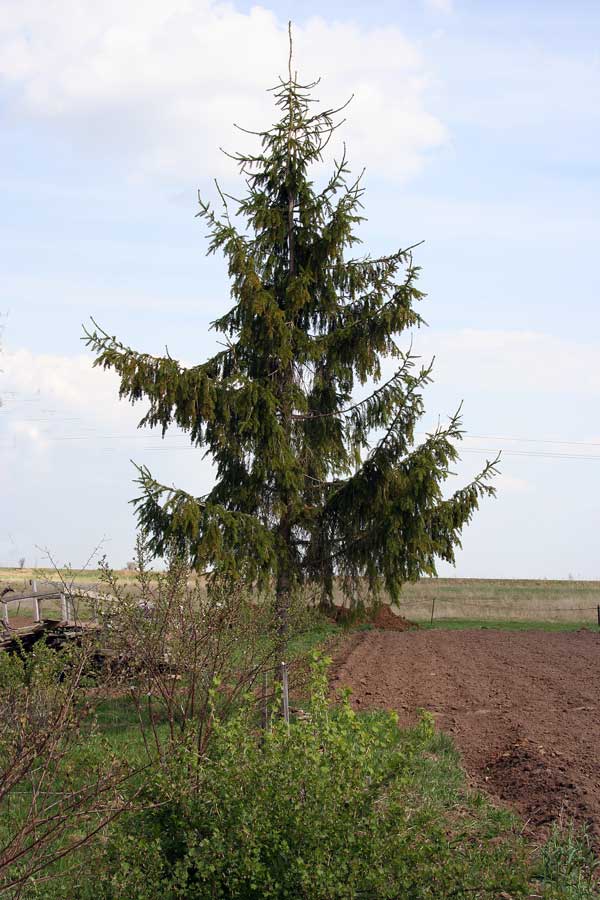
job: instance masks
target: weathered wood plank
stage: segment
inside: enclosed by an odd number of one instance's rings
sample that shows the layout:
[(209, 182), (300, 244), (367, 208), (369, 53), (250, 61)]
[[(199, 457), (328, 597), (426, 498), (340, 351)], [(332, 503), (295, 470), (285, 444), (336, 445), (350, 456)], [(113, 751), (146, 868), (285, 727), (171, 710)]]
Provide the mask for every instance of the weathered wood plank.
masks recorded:
[(59, 599), (63, 595), (71, 597), (87, 598), (94, 600), (108, 600), (115, 599), (109, 594), (104, 594), (83, 588), (73, 586), (68, 589), (64, 588), (60, 589), (55, 589), (48, 591), (17, 593), (10, 592), (0, 598), (0, 602), (4, 604), (29, 600), (52, 599)]
[(61, 591), (54, 589), (53, 590), (37, 592), (30, 591), (23, 593), (15, 593), (11, 592), (5, 594), (0, 598), (0, 602), (6, 604), (14, 602), (18, 602), (27, 600), (42, 599), (57, 599), (60, 597)]

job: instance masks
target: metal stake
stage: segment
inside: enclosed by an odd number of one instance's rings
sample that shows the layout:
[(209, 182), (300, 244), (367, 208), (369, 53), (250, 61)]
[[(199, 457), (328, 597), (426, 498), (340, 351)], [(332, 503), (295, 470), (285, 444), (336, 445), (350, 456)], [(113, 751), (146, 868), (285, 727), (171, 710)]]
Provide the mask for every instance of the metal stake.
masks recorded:
[(286, 663), (282, 661), (281, 666), (282, 694), (282, 705), (283, 717), (288, 726), (290, 721), (289, 712), (289, 698), (288, 675), (288, 671)]

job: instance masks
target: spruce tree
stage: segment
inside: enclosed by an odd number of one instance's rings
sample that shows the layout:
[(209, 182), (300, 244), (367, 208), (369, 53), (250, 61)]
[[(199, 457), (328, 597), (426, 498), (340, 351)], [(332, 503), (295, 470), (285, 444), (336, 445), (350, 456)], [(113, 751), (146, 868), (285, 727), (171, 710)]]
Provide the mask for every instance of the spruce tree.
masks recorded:
[[(311, 94), (318, 82), (303, 85), (291, 71), (291, 39), (289, 73), (272, 91), (280, 116), (275, 126), (255, 134), (259, 145), (255, 154), (235, 154), (248, 190), (240, 201), (219, 193), (224, 207), (221, 215), (199, 197), (199, 215), (208, 226), (208, 254), (222, 253), (227, 261), (233, 306), (211, 325), (225, 337), (225, 348), (197, 366), (184, 367), (169, 355), (154, 356), (131, 349), (95, 325), (85, 336), (96, 355), (95, 363), (120, 375), (120, 396), (149, 403), (139, 426), (184, 429), (195, 447), (204, 448), (216, 464), (216, 484), (202, 498), (159, 483), (145, 466), (138, 469), (141, 495), (135, 502), (139, 523), (158, 557), (174, 546), (197, 567), (231, 577), (244, 577), (263, 587), (274, 584), (282, 620), (291, 590), (300, 585), (317, 585), (324, 603), (331, 602), (335, 580), (356, 599), (361, 584), (373, 597), (383, 587), (397, 600), (402, 583), (436, 573), (436, 558), (453, 563), (463, 526), (469, 522), (482, 496), (495, 493), (489, 481), (495, 470), (490, 461), (473, 481), (446, 498), (441, 490), (458, 455), (455, 444), (461, 436), (460, 411), (418, 443), (414, 429), (424, 410), (422, 390), (430, 380), (431, 368), (397, 343), (400, 334), (423, 324), (416, 306), (424, 296), (416, 285), (419, 270), (408, 247), (378, 258), (350, 254), (362, 216), (363, 179), (350, 180), (345, 150), (319, 188), (311, 178), (339, 122), (340, 109), (318, 109)], [(396, 358), (395, 374), (383, 380), (382, 360)], [(236, 202), (237, 219), (230, 216), (229, 202)], [(360, 385), (373, 388), (361, 399)]]

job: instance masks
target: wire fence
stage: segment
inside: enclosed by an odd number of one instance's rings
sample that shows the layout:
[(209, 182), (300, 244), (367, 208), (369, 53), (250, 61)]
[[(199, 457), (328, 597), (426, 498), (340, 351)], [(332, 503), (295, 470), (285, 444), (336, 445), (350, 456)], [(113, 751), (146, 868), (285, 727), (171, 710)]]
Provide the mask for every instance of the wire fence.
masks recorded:
[(509, 603), (497, 603), (493, 600), (464, 600), (460, 598), (447, 598), (435, 596), (428, 598), (402, 599), (397, 607), (403, 616), (430, 621), (449, 619), (512, 621), (550, 622), (554, 621), (558, 623), (566, 621), (575, 624), (596, 624), (600, 629), (600, 604), (581, 606), (571, 606), (566, 604), (558, 606), (547, 606), (534, 601), (530, 603), (517, 602)]

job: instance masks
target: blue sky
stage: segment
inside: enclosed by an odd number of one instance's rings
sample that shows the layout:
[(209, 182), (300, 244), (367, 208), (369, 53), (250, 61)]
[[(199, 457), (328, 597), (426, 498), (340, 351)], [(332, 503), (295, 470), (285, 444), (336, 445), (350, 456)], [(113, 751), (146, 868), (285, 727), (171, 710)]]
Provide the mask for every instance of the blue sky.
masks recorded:
[(600, 472), (600, 335), (598, 245), (600, 94), (600, 9), (596, 3), (451, 2), (317, 3), (229, 4), (183, 0), (111, 0), (99, 5), (91, 0), (0, 0), (0, 221), (2, 348), (0, 359), (0, 565), (42, 562), (45, 548), (59, 561), (81, 565), (100, 542), (116, 567), (130, 557), (135, 528), (128, 500), (135, 495), (131, 459), (148, 464), (160, 479), (200, 491), (210, 486), (210, 466), (181, 437), (135, 432), (139, 411), (117, 402), (112, 377), (92, 370), (79, 337), (89, 315), (136, 348), (199, 362), (215, 345), (207, 326), (228, 304), (227, 280), (221, 260), (205, 257), (202, 227), (196, 219), (196, 189), (214, 197), (213, 175), (235, 191), (237, 178), (217, 148), (236, 149), (244, 140), (231, 123), (261, 128), (273, 119), (267, 90), (287, 63), (286, 19), (294, 18), (296, 62), (302, 76), (323, 75), (319, 93), (328, 104), (355, 94), (343, 133), (356, 171), (366, 164), (364, 247), (377, 253), (425, 239), (418, 253), (429, 328), (415, 335), (414, 350), (436, 357), (435, 384), (428, 390), (423, 430), (464, 401), (465, 451), (455, 484), (473, 474), (488, 456), (503, 450), (497, 500), (487, 502), (466, 533), (455, 571), (441, 566), (442, 574), (482, 577), (600, 578), (598, 551)]

